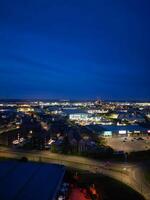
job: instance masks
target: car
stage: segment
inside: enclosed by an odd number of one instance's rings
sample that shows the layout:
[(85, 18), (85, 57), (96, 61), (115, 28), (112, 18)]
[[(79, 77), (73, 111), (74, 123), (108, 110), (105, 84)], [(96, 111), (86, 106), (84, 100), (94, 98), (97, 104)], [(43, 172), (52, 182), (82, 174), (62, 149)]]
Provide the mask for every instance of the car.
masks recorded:
[(145, 140), (141, 137), (140, 137), (138, 138), (136, 139), (138, 140)]

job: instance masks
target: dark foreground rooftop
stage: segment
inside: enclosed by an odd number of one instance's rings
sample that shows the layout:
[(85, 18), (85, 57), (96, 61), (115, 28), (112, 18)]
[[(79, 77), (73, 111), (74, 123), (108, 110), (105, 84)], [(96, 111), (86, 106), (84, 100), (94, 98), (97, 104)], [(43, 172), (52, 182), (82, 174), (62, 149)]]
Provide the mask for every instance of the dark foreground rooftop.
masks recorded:
[(0, 199), (3, 200), (53, 200), (55, 199), (61, 183), (65, 172), (65, 170), (64, 166), (52, 164), (35, 163), (29, 162), (6, 161), (5, 161), (0, 161)]

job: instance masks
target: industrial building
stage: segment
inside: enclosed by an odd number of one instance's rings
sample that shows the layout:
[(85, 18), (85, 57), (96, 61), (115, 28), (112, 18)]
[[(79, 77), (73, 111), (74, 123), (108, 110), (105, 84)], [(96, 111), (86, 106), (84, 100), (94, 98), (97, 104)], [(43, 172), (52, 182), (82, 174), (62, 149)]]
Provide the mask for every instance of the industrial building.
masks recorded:
[(114, 135), (122, 136), (126, 136), (132, 134), (149, 134), (149, 129), (138, 125), (128, 125), (124, 126), (110, 125), (91, 125), (87, 126), (87, 127), (98, 134), (100, 134), (107, 137), (108, 136), (116, 136)]

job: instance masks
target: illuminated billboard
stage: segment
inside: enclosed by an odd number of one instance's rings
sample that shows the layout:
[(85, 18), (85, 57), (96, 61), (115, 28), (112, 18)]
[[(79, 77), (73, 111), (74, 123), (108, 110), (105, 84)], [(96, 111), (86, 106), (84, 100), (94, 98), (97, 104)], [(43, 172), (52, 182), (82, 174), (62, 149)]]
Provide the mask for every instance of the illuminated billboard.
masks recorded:
[(125, 130), (121, 130), (120, 129), (119, 134), (126, 134), (128, 132)]
[(112, 131), (104, 131), (104, 136), (112, 136)]

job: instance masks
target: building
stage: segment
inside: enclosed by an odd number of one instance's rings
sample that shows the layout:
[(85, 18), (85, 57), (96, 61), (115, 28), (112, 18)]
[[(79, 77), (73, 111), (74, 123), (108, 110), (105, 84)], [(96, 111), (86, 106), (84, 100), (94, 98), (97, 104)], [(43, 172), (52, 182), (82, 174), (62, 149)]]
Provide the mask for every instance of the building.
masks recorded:
[(0, 199), (3, 200), (14, 200), (12, 199), (21, 200), (34, 200), (32, 199), (41, 200), (47, 200), (47, 199), (51, 200), (55, 200), (60, 189), (65, 172), (65, 167), (61, 165), (52, 164), (36, 163), (28, 162), (6, 161), (0, 161)]
[(90, 125), (87, 127), (98, 134), (100, 134), (106, 137), (110, 137), (115, 135), (120, 136), (127, 136), (131, 134), (148, 134), (150, 130), (147, 128), (141, 127), (143, 126), (135, 125), (120, 126), (112, 125)]
[(105, 114), (109, 112), (109, 110), (99, 109), (90, 109), (86, 111), (90, 114)]
[(72, 121), (74, 121), (79, 124), (85, 126), (85, 125), (94, 124), (110, 125), (112, 124), (112, 121), (110, 119), (106, 119), (106, 118), (102, 116), (98, 116), (94, 114), (82, 113), (74, 113), (76, 114), (71, 114), (69, 115), (69, 119)]
[(88, 121), (89, 117), (89, 114), (83, 113), (76, 113), (74, 114), (70, 114), (69, 117), (70, 120), (74, 120), (77, 121), (75, 120), (80, 121)]

